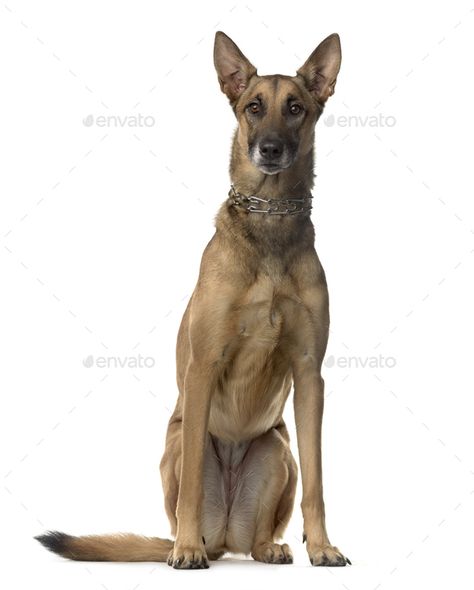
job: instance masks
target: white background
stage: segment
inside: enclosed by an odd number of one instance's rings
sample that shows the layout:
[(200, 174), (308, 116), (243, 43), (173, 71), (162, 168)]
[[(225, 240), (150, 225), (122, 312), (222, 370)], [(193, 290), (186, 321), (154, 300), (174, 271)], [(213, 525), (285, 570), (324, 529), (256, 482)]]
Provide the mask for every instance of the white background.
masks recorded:
[[(474, 210), (472, 173), (474, 12), (469, 2), (238, 2), (68, 2), (7, 0), (0, 8), (1, 91), (0, 95), (1, 383), (1, 545), (3, 586), (13, 588), (144, 590), (182, 582), (229, 588), (286, 587), (302, 583), (335, 590), (468, 587), (472, 579), (473, 468), (472, 375)], [(329, 536), (355, 564), (344, 569), (310, 568), (301, 540), (302, 525), (298, 504), (286, 536), (297, 557), (293, 566), (271, 566), (229, 559), (200, 572), (175, 572), (163, 564), (87, 564), (67, 562), (43, 550), (31, 537), (49, 528), (76, 534), (122, 531), (168, 536), (158, 469), (167, 422), (176, 397), (174, 358), (175, 337), (181, 316), (196, 279), (200, 255), (213, 230), (213, 215), (228, 191), (228, 154), (235, 119), (218, 87), (212, 63), (213, 36), (217, 28), (229, 33), (262, 73), (294, 73), (321, 39), (336, 30), (342, 36), (343, 64), (336, 90), (318, 126), (314, 222), (317, 229), (317, 248), (326, 270), (331, 296), (332, 329), (325, 372), (327, 398), (324, 427), (324, 478)], [(153, 368), (99, 368), (96, 357), (107, 357), (127, 363), (141, 354)], [(151, 127), (130, 127), (137, 114), (155, 118)], [(99, 117), (121, 117), (124, 125), (97, 126)], [(286, 415), (293, 433), (290, 403)], [(92, 355), (93, 367), (82, 365)], [(92, 126), (82, 123), (91, 114)]]

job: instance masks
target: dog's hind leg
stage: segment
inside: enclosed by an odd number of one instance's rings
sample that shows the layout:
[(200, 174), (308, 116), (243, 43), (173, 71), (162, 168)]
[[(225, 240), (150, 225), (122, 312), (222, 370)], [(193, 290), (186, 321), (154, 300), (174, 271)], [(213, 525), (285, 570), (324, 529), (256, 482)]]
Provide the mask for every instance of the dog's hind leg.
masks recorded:
[(168, 427), (165, 450), (160, 464), (160, 468), (166, 511), (170, 524), (172, 535), (176, 535), (177, 527), (176, 509), (179, 490), (179, 482), (181, 466), (181, 436), (182, 422), (178, 420), (176, 421), (171, 421)]
[(275, 564), (292, 563), (293, 559), (291, 551), (288, 545), (275, 542), (282, 533), (291, 514), (296, 486), (296, 466), (287, 441), (275, 427), (271, 430), (252, 441), (239, 470), (239, 482), (230, 511), (226, 537), (226, 544), (232, 552), (250, 553), (255, 560)]
[[(210, 560), (218, 559), (226, 552), (251, 554), (254, 559), (268, 563), (292, 563), (291, 549), (285, 544), (281, 545), (275, 542), (283, 533), (292, 512), (296, 488), (297, 468), (289, 447), (286, 429), (283, 425), (269, 431), (252, 441), (243, 443), (225, 443), (210, 436), (207, 437), (204, 458), (203, 483), (204, 490), (201, 520), (201, 529), (207, 555)], [(179, 490), (180, 446), (180, 422), (170, 426), (166, 451), (161, 464), (166, 508), (174, 535), (176, 528), (176, 504)]]
[[(296, 484), (293, 468), (294, 460), (287, 444), (276, 430), (272, 430), (261, 442), (263, 454), (262, 461), (267, 464), (266, 481), (261, 494), (257, 515), (255, 535), (251, 554), (255, 560), (270, 563), (284, 564), (293, 562), (292, 552), (288, 545), (275, 543), (277, 532), (281, 534), (286, 526), (286, 522), (279, 520), (279, 512), (287, 522), (291, 514)], [(281, 505), (286, 502), (287, 506), (282, 512)], [(290, 506), (288, 506), (287, 498), (290, 502)]]

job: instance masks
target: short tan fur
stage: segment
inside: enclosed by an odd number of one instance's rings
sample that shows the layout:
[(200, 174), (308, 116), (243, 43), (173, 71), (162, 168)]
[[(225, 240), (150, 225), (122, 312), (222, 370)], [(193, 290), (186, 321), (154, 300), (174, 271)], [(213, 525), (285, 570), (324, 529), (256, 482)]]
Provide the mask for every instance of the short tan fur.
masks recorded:
[[(38, 537), (45, 546), (70, 559), (117, 561), (165, 561), (178, 569), (200, 569), (227, 552), (251, 554), (255, 560), (268, 563), (292, 563), (290, 546), (279, 542), (293, 510), (298, 469), (291, 452), (282, 413), (292, 387), (303, 495), (304, 540), (312, 565), (343, 566), (349, 561), (329, 542), (325, 522), (321, 459), (321, 428), (325, 387), (320, 373), (329, 331), (328, 294), (324, 272), (314, 248), (314, 230), (308, 209), (291, 214), (255, 213), (230, 198), (221, 206), (216, 219), (216, 231), (203, 254), (197, 285), (184, 314), (177, 339), (177, 377), (179, 396), (168, 429), (161, 469), (166, 509), (176, 541), (132, 535), (114, 535), (75, 537), (55, 532)], [(238, 121), (232, 148), (230, 174), (236, 195), (259, 197), (280, 211), (288, 199), (309, 198), (313, 184), (314, 127), (329, 96), (333, 94), (341, 59), (339, 36), (331, 34), (315, 50), (294, 77), (280, 75), (262, 76), (229, 37), (218, 31), (215, 41), (214, 60), (220, 86), (227, 96)]]

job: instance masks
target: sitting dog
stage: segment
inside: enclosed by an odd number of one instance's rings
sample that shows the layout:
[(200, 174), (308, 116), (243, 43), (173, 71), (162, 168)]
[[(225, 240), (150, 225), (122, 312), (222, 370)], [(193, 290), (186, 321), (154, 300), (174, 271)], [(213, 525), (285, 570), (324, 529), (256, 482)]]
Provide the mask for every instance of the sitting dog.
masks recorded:
[(340, 40), (336, 33), (326, 38), (314, 51), (294, 77), (279, 75), (262, 76), (227, 35), (216, 33), (214, 59), (221, 90), (227, 95), (238, 122), (233, 142), (230, 169), (232, 183), (228, 198), (217, 215), (215, 234), (204, 251), (198, 282), (182, 319), (177, 341), (177, 377), (179, 396), (168, 429), (161, 467), (166, 509), (176, 541), (129, 534), (75, 537), (53, 531), (38, 538), (47, 548), (74, 560), (139, 561), (164, 561), (178, 569), (203, 569), (226, 552), (251, 554), (254, 559), (266, 563), (288, 564), (293, 560), (289, 545), (278, 543), (293, 510), (298, 469), (290, 450), (288, 433), (281, 414), (292, 387), (303, 493), (304, 539), (312, 566), (343, 566), (350, 561), (329, 542), (325, 524), (321, 460), (321, 429), (324, 395), (321, 367), (326, 349), (329, 326), (328, 295), (324, 272), (314, 248), (314, 229), (310, 218), (314, 160), (314, 128), (328, 98), (333, 94), (341, 60)]

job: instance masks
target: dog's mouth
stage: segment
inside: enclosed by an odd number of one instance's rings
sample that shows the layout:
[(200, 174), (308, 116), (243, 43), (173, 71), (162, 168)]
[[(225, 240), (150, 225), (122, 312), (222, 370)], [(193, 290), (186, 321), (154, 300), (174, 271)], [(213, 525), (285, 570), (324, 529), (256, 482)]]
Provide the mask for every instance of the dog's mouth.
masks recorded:
[(249, 156), (250, 160), (255, 167), (266, 175), (274, 175), (290, 167), (293, 163), (295, 158), (290, 154), (289, 150), (285, 149), (279, 158), (267, 158), (262, 156), (262, 155), (256, 147), (249, 148)]
[(289, 167), (289, 165), (285, 166), (282, 165), (278, 163), (260, 163), (255, 166), (262, 172), (268, 175), (272, 175), (277, 174), (283, 170)]

